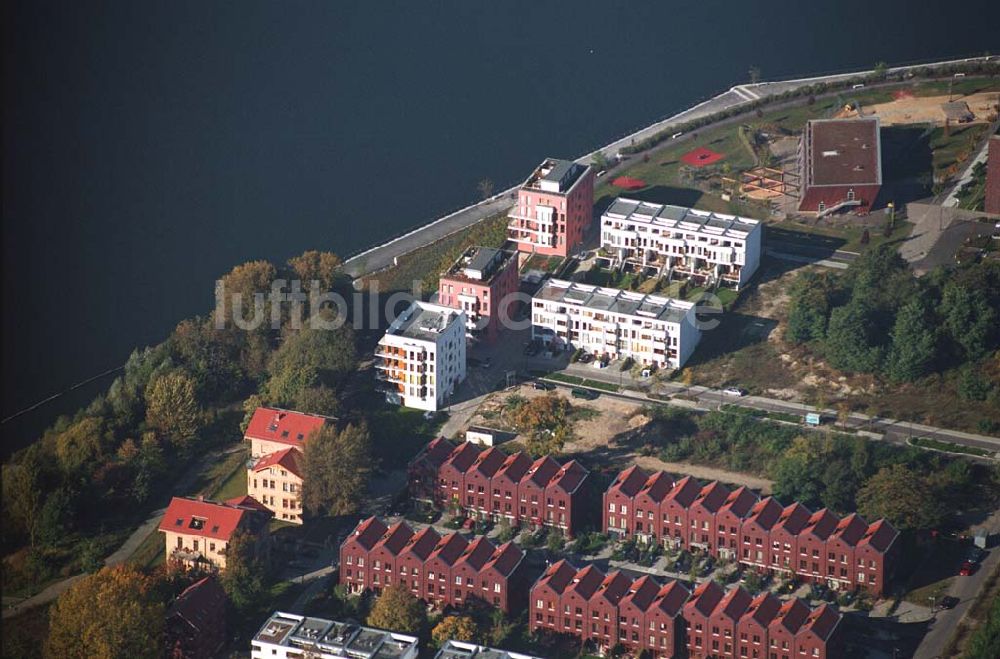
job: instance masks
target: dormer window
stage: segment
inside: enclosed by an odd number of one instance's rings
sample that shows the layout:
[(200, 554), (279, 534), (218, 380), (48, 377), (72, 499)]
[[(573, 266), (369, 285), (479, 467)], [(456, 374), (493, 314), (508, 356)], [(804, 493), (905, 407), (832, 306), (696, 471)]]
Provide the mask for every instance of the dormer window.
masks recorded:
[(189, 528), (195, 530), (203, 530), (206, 520), (204, 518), (192, 517), (189, 524)]

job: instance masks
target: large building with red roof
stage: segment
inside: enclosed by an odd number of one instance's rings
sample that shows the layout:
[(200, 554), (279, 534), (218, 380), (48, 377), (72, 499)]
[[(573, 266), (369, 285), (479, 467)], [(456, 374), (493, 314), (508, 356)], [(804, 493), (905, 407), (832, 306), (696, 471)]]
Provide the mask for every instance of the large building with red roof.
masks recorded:
[(302, 459), (305, 446), (311, 436), (326, 425), (337, 423), (335, 418), (320, 415), (308, 414), (271, 407), (260, 407), (255, 410), (243, 438), (250, 444), (251, 459), (247, 468), (247, 493), (272, 512), (276, 519), (300, 525), (303, 520), (301, 493), (304, 477)]
[(825, 658), (835, 656), (841, 640), (838, 633), (841, 615), (826, 604), (812, 611), (802, 600), (793, 599), (783, 603), (768, 592), (754, 597), (740, 586), (728, 590), (711, 580), (700, 583), (692, 594), (679, 581), (669, 580), (663, 585), (647, 574), (636, 579), (619, 570), (606, 574), (592, 564), (579, 569), (562, 559), (547, 568), (532, 586), (529, 598), (529, 629), (534, 633), (544, 632), (575, 635), (600, 654), (620, 644), (634, 657), (644, 652), (656, 659), (675, 657), (734, 657), (792, 659), (802, 656)]
[(507, 455), (495, 447), (484, 450), (474, 443), (465, 442), (456, 445), (440, 437), (429, 443), (411, 462), (408, 468), (410, 494), (415, 498), (441, 507), (461, 509), (468, 516), (497, 522), (504, 518), (514, 527), (525, 525), (531, 528), (548, 527), (559, 529), (572, 537), (582, 524), (589, 473), (582, 465), (572, 460), (562, 465), (548, 456), (532, 460), (524, 452)]
[(574, 252), (582, 242), (585, 232), (593, 221), (594, 184), (595, 174), (592, 167), (570, 161), (546, 158), (519, 188), (517, 203), (509, 213), (508, 239), (516, 244), (519, 251), (550, 256), (555, 255), (564, 257)]
[(864, 214), (872, 209), (882, 184), (880, 134), (878, 117), (866, 118), (815, 120), (807, 122), (800, 145), (801, 198), (798, 208), (799, 212), (812, 212), (822, 215), (843, 210), (848, 210)]
[(717, 481), (702, 485), (689, 476), (676, 480), (664, 472), (647, 473), (634, 465), (619, 473), (603, 496), (602, 514), (604, 531), (614, 537), (634, 537), (643, 542), (657, 542), (669, 547), (704, 551), (715, 557), (737, 561), (756, 570), (796, 576), (801, 579), (825, 584), (834, 589), (862, 588), (876, 595), (882, 595), (893, 572), (899, 548), (898, 533), (885, 519), (868, 523), (855, 513), (842, 518), (825, 509), (813, 512), (797, 502), (784, 506), (772, 497), (759, 498), (745, 486), (732, 490)]
[(509, 613), (522, 603), (526, 594), (524, 552), (511, 542), (496, 546), (484, 536), (469, 540), (457, 532), (442, 536), (430, 526), (416, 533), (404, 521), (391, 526), (372, 516), (359, 524), (340, 547), (340, 582), (352, 593), (371, 591), (377, 594), (390, 585), (402, 585), (419, 598), (439, 608), (460, 607), (475, 601), (481, 601)]
[(226, 622), (227, 596), (217, 580), (211, 576), (206, 576), (185, 589), (171, 604), (166, 613), (165, 620), (166, 656), (173, 658), (196, 659), (210, 659), (218, 656), (227, 639)]
[(166, 555), (168, 559), (188, 566), (224, 570), (226, 566), (226, 550), (232, 537), (237, 530), (245, 531), (254, 539), (258, 553), (266, 556), (269, 550), (268, 522), (272, 514), (268, 511), (262, 511), (258, 504), (250, 504), (239, 498), (223, 502), (216, 502), (193, 498), (173, 497), (158, 528), (164, 534)]

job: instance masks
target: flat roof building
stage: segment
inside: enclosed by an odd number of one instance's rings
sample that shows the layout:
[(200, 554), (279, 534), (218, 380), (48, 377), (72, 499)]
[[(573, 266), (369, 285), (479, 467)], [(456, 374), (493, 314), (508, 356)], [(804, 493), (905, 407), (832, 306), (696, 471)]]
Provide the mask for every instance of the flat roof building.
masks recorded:
[(447, 640), (433, 659), (542, 659), (533, 656), (500, 649), (496, 649), (456, 640)]
[(376, 352), (376, 375), (389, 403), (435, 412), (443, 407), (466, 376), (466, 316), (463, 311), (440, 305), (414, 301), (391, 325), (379, 343)]
[(566, 256), (573, 252), (582, 242), (584, 233), (593, 219), (593, 201), (594, 171), (590, 166), (560, 159), (546, 158), (519, 188), (517, 205), (509, 212), (508, 239), (516, 244), (519, 251), (551, 255)]
[(745, 285), (759, 265), (761, 248), (761, 222), (753, 219), (672, 205), (663, 205), (619, 197), (601, 217), (601, 243), (612, 266), (617, 266), (624, 262), (644, 272), (650, 270), (671, 280), (689, 279), (700, 285), (713, 285), (716, 281), (737, 289)]
[(807, 121), (799, 151), (802, 189), (799, 212), (816, 212), (822, 215), (852, 208), (855, 212), (866, 213), (871, 210), (882, 184), (880, 134), (880, 125), (877, 116), (864, 118), (816, 120)]
[(640, 363), (669, 368), (680, 368), (692, 354), (700, 339), (700, 331), (696, 326), (695, 304), (687, 301), (549, 278), (532, 299), (532, 336), (548, 345), (564, 349), (581, 348), (599, 357), (608, 357), (612, 359), (631, 358)]
[(418, 656), (419, 642), (417, 637), (389, 631), (385, 631), (350, 623), (340, 622), (276, 611), (270, 616), (251, 641), (251, 659), (292, 659), (308, 656), (320, 659), (414, 659)]
[(444, 306), (460, 309), (466, 313), (466, 337), (472, 339), (484, 339), (491, 342), (496, 340), (502, 328), (502, 318), (513, 316), (513, 310), (508, 307), (501, 310), (501, 305), (511, 303), (509, 296), (519, 289), (517, 252), (488, 247), (475, 246), (470, 248), (439, 278), (438, 303)]

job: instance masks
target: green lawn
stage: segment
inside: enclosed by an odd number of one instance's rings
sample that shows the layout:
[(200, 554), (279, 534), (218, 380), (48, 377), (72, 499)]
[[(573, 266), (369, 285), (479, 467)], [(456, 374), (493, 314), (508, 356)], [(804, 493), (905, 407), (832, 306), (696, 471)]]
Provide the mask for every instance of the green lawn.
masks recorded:
[(563, 257), (557, 256), (548, 256), (537, 254), (532, 254), (521, 268), (521, 272), (525, 272), (529, 270), (540, 270), (547, 273), (553, 273), (564, 261)]
[(932, 158), (935, 177), (939, 178), (943, 176), (951, 177), (961, 173), (968, 165), (969, 160), (974, 156), (974, 151), (989, 126), (982, 124), (971, 124), (971, 125), (951, 127), (946, 135), (945, 128), (935, 128), (931, 134), (930, 143), (933, 154)]
[(861, 226), (851, 226), (835, 227), (812, 224), (813, 220), (802, 222), (787, 220), (767, 226), (765, 230), (765, 238), (790, 243), (796, 243), (852, 252), (860, 252), (877, 246), (884, 243), (903, 240), (911, 232), (913, 224), (897, 217), (892, 230), (887, 237), (884, 232), (884, 223), (873, 220), (871, 226), (867, 227), (869, 231), (869, 241), (866, 246), (861, 243), (865, 228)]
[(912, 445), (919, 447), (983, 457), (991, 454), (991, 452), (980, 448), (964, 446), (934, 439), (925, 437), (915, 437), (908, 441)]

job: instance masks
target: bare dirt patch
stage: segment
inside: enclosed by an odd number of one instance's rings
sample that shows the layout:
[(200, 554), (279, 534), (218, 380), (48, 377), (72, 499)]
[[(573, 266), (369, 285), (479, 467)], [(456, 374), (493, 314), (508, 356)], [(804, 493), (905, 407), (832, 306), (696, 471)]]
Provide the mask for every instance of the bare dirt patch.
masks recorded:
[(773, 482), (767, 479), (760, 478), (741, 473), (700, 465), (686, 463), (666, 462), (652, 456), (640, 456), (635, 458), (634, 462), (643, 469), (650, 471), (661, 470), (676, 474), (689, 475), (704, 481), (717, 480), (728, 484), (743, 485), (766, 494), (770, 494)]
[[(864, 116), (877, 115), (884, 126), (904, 124), (929, 123), (941, 126), (945, 125), (946, 115), (941, 106), (949, 101), (949, 96), (901, 96), (890, 102), (877, 104), (863, 109)], [(950, 100), (965, 102), (975, 117), (975, 122), (987, 122), (996, 116), (996, 105), (1000, 96), (999, 92), (982, 92), (965, 96), (954, 95)]]

